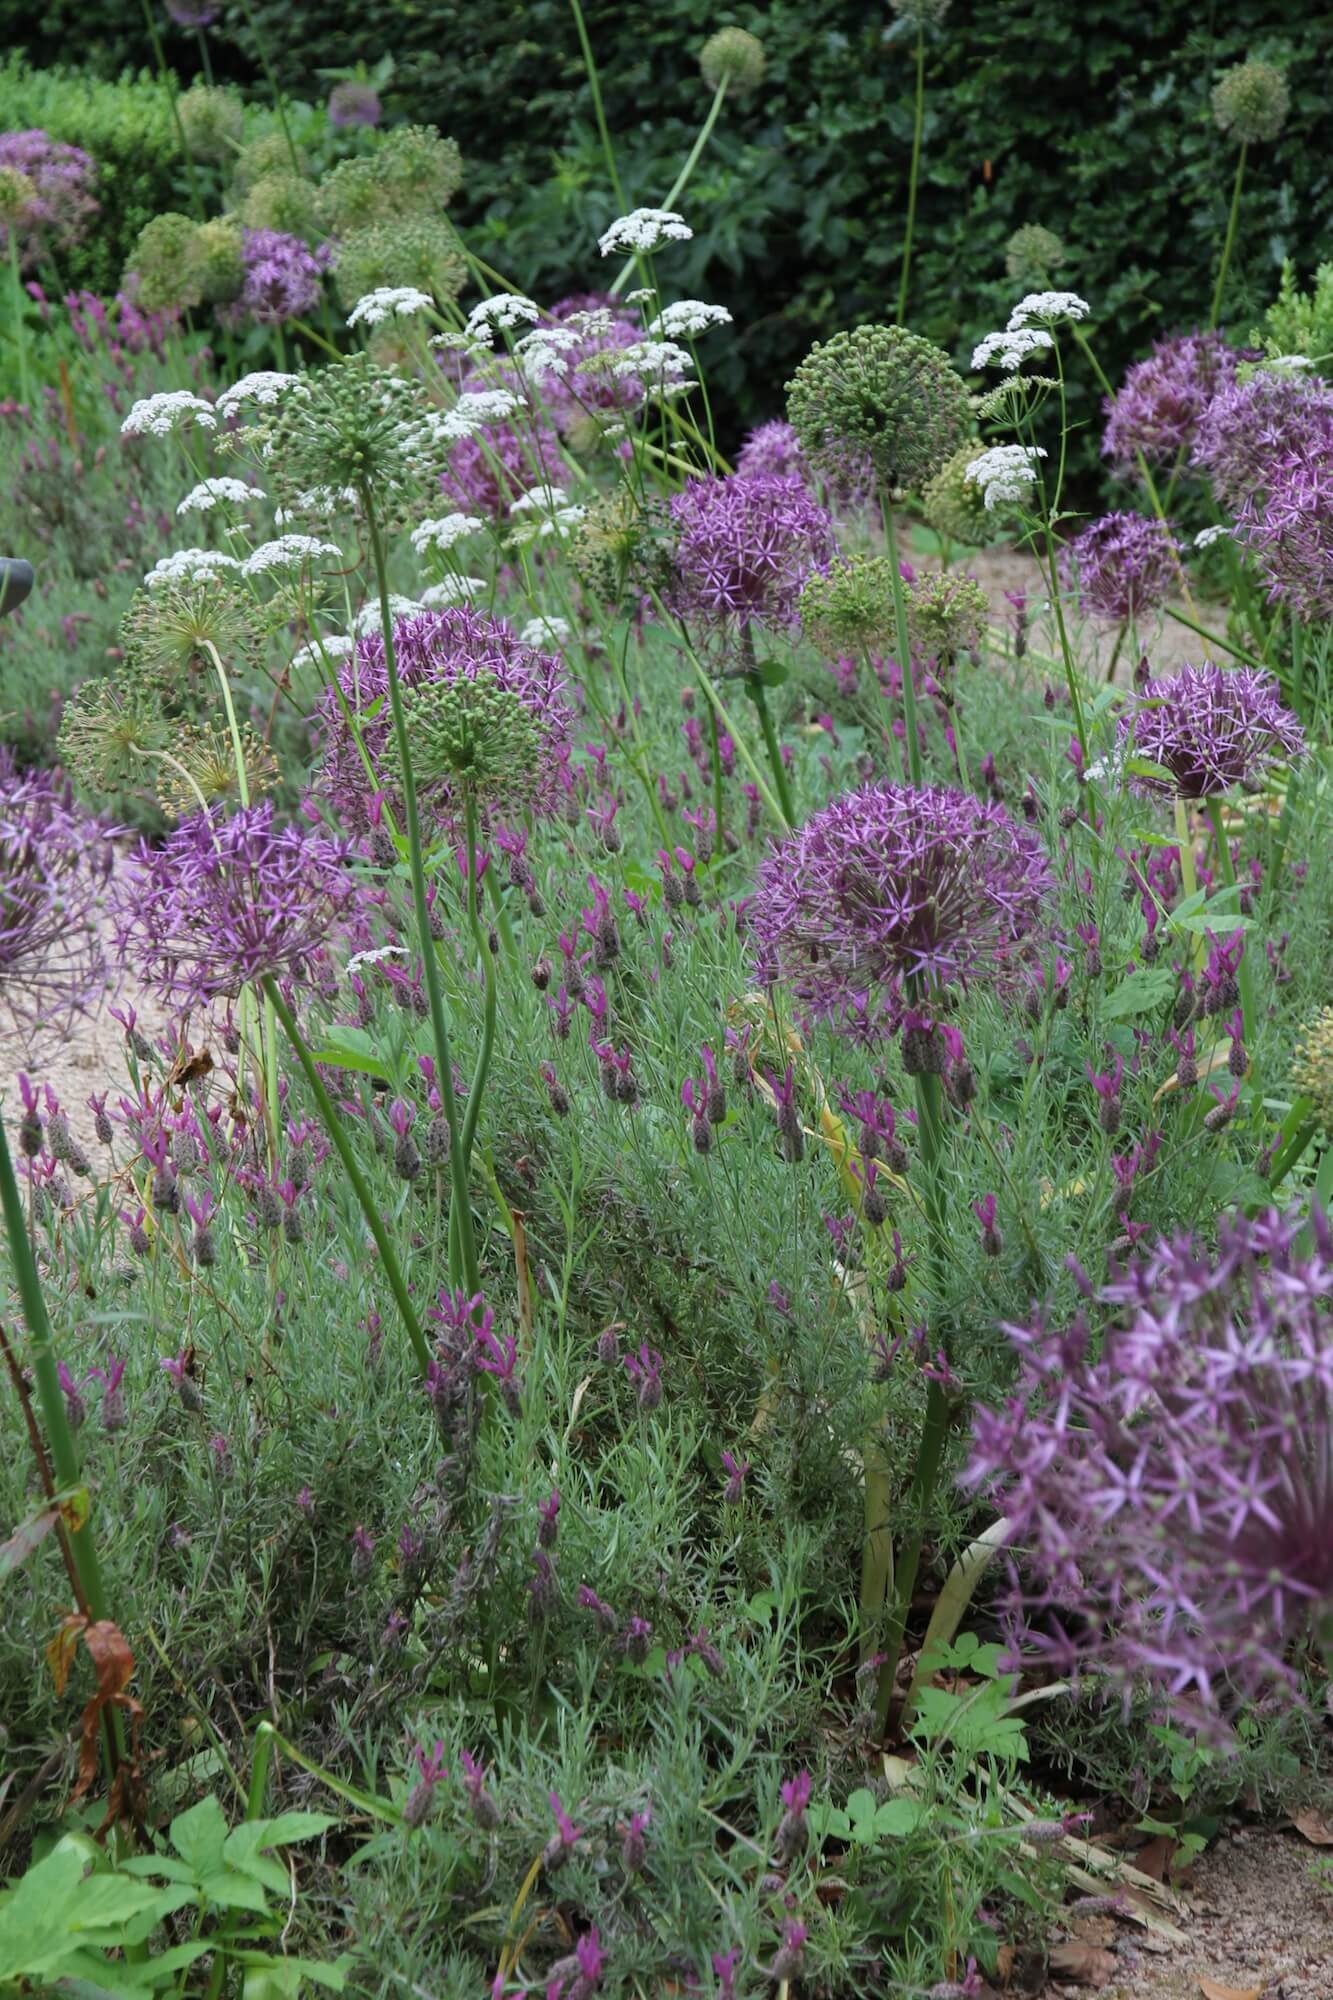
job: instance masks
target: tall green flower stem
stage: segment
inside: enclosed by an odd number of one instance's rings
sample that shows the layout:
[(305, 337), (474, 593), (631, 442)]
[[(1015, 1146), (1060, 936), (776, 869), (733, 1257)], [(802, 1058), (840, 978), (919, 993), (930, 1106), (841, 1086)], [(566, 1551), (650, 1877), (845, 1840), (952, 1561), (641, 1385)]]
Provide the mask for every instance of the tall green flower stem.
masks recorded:
[[(796, 817), (790, 784), (782, 757), (780, 744), (767, 702), (765, 685), (756, 660), (752, 630), (748, 622), (741, 626), (740, 650), (744, 668), (744, 684), (756, 711), (782, 811), (789, 827), (794, 825)], [(719, 841), (721, 830), (720, 803), (720, 761), (713, 768), (717, 790)], [(717, 717), (715, 710), (711, 715), (715, 737)]]
[(461, 1279), (470, 1297), (480, 1290), (478, 1261), (465, 1154), (462, 1146), (452, 1068), (451, 1047), (434, 941), (430, 926), (418, 802), (394, 645), (385, 549), (371, 486), (363, 481), (361, 488), (378, 589), (392, 725), (402, 780), (405, 832), (415, 917), (435, 1047), (439, 1086), (450, 1137), (450, 1171), (455, 1222), (451, 1222), (450, 1241), (458, 1246), (458, 1268), (451, 1257), (451, 1280)]
[[(1237, 968), (1237, 980), (1240, 992), (1242, 1017), (1246, 1045), (1252, 1060), (1258, 1019), (1257, 1006), (1248, 938), (1242, 942), (1242, 952)], [(1229, 840), (1222, 821), (1220, 798), (1210, 797), (1206, 803), (1213, 832), (1218, 870), (1225, 885), (1233, 890), (1237, 887)]]
[(478, 894), (478, 826), (476, 800), (470, 787), (464, 787), (466, 857), (468, 873), (466, 895), (468, 919), (483, 973), (485, 993), (482, 1038), (466, 1108), (460, 1141), (466, 1170), (470, 1163), (485, 1084), (494, 1048), (497, 1016), (497, 983), (494, 958), (480, 921)]
[(905, 593), (903, 589), (900, 560), (890, 497), (881, 489), (881, 510), (890, 569), (890, 581), (893, 598), (896, 642), (902, 685), (903, 708), (909, 778), (915, 788), (923, 784), (920, 741)]
[(325, 1130), (338, 1153), (379, 1254), (381, 1263), (423, 1376), (431, 1361), (430, 1350), (404, 1280), (401, 1266), (338, 1113), (321, 1078), (316, 1063), (292, 1013), (271, 974), (263, 976), (262, 989), (285, 1033), (314, 1096)]
[[(1184, 800), (1177, 794), (1174, 800), (1174, 828), (1179, 858), (1184, 898), (1188, 901), (1197, 895), (1198, 888), (1193, 841)], [(1196, 966), (1202, 966), (1206, 955), (1205, 942), (1202, 934), (1196, 933), (1192, 940), (1190, 955)]]
[(167, 63), (150, 0), (141, 0), (141, 7), (155, 60), (161, 85), (167, 98), (169, 109), (186, 167), (191, 206), (197, 220), (205, 220), (205, 209), (195, 170), (194, 160), (177, 107), (177, 95), (172, 73)]
[(1237, 231), (1242, 188), (1247, 158), (1248, 142), (1242, 140), (1239, 150), (1227, 226), (1213, 295), (1208, 325), (1210, 331), (1218, 326), (1224, 288)]
[(909, 172), (908, 203), (896, 320), (905, 325), (911, 256), (915, 220), (924, 119), (924, 100), (925, 44), (924, 27), (918, 26), (915, 54), (915, 99), (913, 140)]
[[(762, 799), (784, 834), (792, 831), (793, 821), (791, 813), (768, 784), (691, 642), (688, 631), (681, 621), (675, 620), (684, 651), (698, 683), (718, 721), (731, 737), (739, 757), (746, 767)], [(660, 618), (666, 623), (673, 622), (659, 594), (653, 589), (650, 595)], [(779, 791), (788, 792), (784, 781)], [(772, 747), (776, 749), (776, 736)], [(761, 723), (766, 709), (761, 714)]]
[(13, 302), (14, 324), (19, 376), (20, 401), (26, 405), (28, 401), (27, 347), (24, 320), (24, 301), (18, 255), (17, 230), (12, 223), (7, 232)]
[(256, 25), (250, 0), (241, 0), (241, 8), (257, 52), (261, 68), (274, 101), (274, 106), (295, 174), (301, 174), (301, 164), (287, 118), (286, 97), (278, 82), (268, 58), (265, 42)]
[(611, 185), (623, 213), (625, 206), (625, 199), (603, 103), (598, 72), (586, 26), (580, 0), (571, 0), (571, 5), (591, 94), (596, 122)]
[[(682, 167), (661, 205), (664, 210), (670, 211), (683, 193), (713, 132), (727, 92), (728, 80), (725, 76), (718, 83), (702, 126)], [(630, 256), (609, 288), (612, 297), (618, 297), (639, 262), (638, 257)]]

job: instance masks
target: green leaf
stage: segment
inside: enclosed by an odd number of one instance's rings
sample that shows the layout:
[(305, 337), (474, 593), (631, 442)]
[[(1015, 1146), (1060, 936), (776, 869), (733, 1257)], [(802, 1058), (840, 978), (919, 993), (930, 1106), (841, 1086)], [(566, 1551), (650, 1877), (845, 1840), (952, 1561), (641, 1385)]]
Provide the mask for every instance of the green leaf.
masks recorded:
[(923, 1801), (897, 1796), (882, 1803), (875, 1812), (874, 1829), (877, 1836), (883, 1838), (898, 1838), (914, 1833), (928, 1816), (928, 1808)]
[(216, 1872), (209, 1874), (200, 1879), (198, 1886), (201, 1895), (218, 1908), (247, 1910), (263, 1917), (269, 1913), (268, 1897), (260, 1883), (236, 1869), (221, 1868)]
[(1175, 989), (1176, 976), (1168, 967), (1139, 968), (1130, 973), (1101, 1001), (1100, 1012), (1104, 1020), (1125, 1019), (1153, 1011), (1163, 1005)]
[(172, 1821), (169, 1833), (171, 1843), (186, 1862), (194, 1869), (196, 1882), (220, 1871), (228, 1828), (221, 1804), (210, 1794)]
[(874, 1794), (867, 1788), (858, 1788), (846, 1800), (846, 1813), (853, 1822), (873, 1819), (876, 1808), (876, 1800)]
[(315, 1812), (292, 1811), (272, 1818), (243, 1822), (229, 1834), (223, 1850), (227, 1859), (235, 1864), (241, 1855), (301, 1842), (323, 1834), (338, 1823), (336, 1816)]
[(851, 1833), (851, 1822), (846, 1812), (827, 1801), (818, 1801), (810, 1807), (807, 1814), (807, 1822), (816, 1841), (831, 1838), (842, 1841), (849, 1840)]
[(389, 1069), (375, 1053), (375, 1044), (369, 1032), (353, 1025), (333, 1024), (326, 1031), (325, 1047), (313, 1053), (313, 1060), (318, 1063), (342, 1068), (374, 1076), (388, 1083), (391, 1079)]
[(790, 670), (785, 664), (774, 659), (758, 660), (751, 675), (747, 675), (747, 680), (757, 681), (764, 689), (775, 689), (785, 684), (790, 677)]

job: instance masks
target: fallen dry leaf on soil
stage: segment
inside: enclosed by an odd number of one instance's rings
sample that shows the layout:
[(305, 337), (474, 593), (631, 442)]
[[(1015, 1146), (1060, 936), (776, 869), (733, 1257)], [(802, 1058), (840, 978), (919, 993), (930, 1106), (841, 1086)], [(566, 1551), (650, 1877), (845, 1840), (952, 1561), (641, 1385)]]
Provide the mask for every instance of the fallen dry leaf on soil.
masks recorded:
[(1199, 1981), (1202, 2000), (1261, 2000), (1262, 1988), (1248, 1988), (1242, 1989), (1223, 1984), (1201, 1975)]
[(1293, 1815), (1291, 1823), (1307, 1841), (1316, 1846), (1333, 1846), (1333, 1826), (1325, 1816), (1311, 1808)]
[(1053, 1976), (1098, 1989), (1106, 1985), (1119, 1968), (1117, 1959), (1111, 1952), (1094, 1945), (1074, 1941), (1053, 1946), (1048, 1955), (1048, 1969)]

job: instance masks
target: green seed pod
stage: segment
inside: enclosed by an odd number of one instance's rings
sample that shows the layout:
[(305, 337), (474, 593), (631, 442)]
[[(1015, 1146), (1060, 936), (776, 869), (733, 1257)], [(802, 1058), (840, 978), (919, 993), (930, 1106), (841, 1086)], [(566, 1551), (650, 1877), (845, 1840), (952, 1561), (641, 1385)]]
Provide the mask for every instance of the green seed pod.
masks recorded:
[(701, 72), (708, 89), (716, 91), (725, 80), (729, 96), (749, 95), (759, 88), (765, 75), (766, 59), (762, 44), (753, 34), (736, 27), (725, 27), (714, 33), (705, 43), (700, 55)]
[(1270, 63), (1251, 59), (1228, 70), (1215, 85), (1212, 94), (1213, 117), (1218, 129), (1238, 143), (1259, 143), (1274, 140), (1282, 130), (1289, 106), (1289, 90), (1284, 73)]
[(177, 110), (188, 151), (197, 161), (212, 163), (225, 162), (234, 157), (240, 144), (245, 112), (239, 96), (227, 89), (200, 84), (184, 92), (177, 100)]

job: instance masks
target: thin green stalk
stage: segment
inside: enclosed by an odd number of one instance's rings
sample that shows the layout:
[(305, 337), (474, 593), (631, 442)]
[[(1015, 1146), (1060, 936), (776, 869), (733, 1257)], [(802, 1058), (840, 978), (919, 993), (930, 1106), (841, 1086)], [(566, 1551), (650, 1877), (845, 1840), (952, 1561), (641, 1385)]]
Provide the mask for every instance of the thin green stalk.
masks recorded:
[(485, 1085), (495, 1041), (497, 1014), (497, 984), (494, 960), (480, 922), (477, 891), (478, 830), (476, 800), (470, 788), (464, 788), (465, 831), (468, 878), (466, 886), (467, 911), (476, 949), (482, 966), (485, 989), (482, 1039), (467, 1102), (460, 1142), (466, 1170), (470, 1163)]
[[(1198, 888), (1193, 841), (1184, 800), (1177, 794), (1173, 806), (1174, 825), (1184, 897), (1187, 901), (1196, 896)], [(1206, 954), (1203, 934), (1195, 933), (1189, 954), (1196, 965), (1202, 965)]]
[(461, 1276), (470, 1297), (480, 1290), (478, 1258), (472, 1219), (466, 1161), (460, 1141), (460, 1126), (453, 1082), (451, 1048), (433, 936), (430, 927), (418, 802), (393, 639), (385, 549), (371, 488), (366, 482), (361, 489), (378, 586), (392, 724), (402, 779), (405, 828), (417, 931), (435, 1046), (439, 1088), (451, 1140), (450, 1163), (453, 1202), (457, 1212), (457, 1238), (462, 1259), (462, 1272), (451, 1269), (451, 1279)]
[(269, 61), (265, 44), (256, 26), (250, 0), (240, 0), (247, 26), (254, 41), (261, 68), (274, 100), (274, 105), (291, 160), (293, 171), (299, 175), (301, 171), (300, 161), (287, 119), (285, 94), (280, 87)]
[(168, 66), (150, 0), (141, 0), (141, 7), (153, 51), (161, 85), (167, 97), (172, 120), (186, 165), (191, 205), (197, 221), (205, 220), (205, 210), (195, 171), (194, 161), (179, 114), (173, 76)]
[(789, 828), (795, 825), (796, 817), (793, 797), (774, 723), (768, 707), (764, 685), (757, 673), (746, 677), (746, 687), (757, 713), (783, 815)]
[[(1253, 1065), (1258, 1016), (1249, 944), (1243, 937), (1241, 955), (1237, 969), (1237, 974), (1246, 1047)], [(1236, 879), (1229, 843), (1221, 818), (1221, 801), (1216, 797), (1209, 797), (1207, 806), (1214, 837), (1217, 864), (1224, 883), (1232, 889), (1236, 888)]]
[(908, 204), (897, 310), (898, 324), (905, 322), (915, 218), (924, 120), (924, 85), (925, 45), (924, 30), (918, 27), (915, 60), (916, 65), (914, 127), (909, 175)]
[(1235, 645), (1220, 635), (1210, 631), (1195, 620), (1169, 604), (1163, 607), (1166, 616), (1207, 640), (1211, 645), (1219, 648), (1242, 663), (1264, 670), (1264, 663), (1254, 655)]
[(336, 1109), (292, 1013), (271, 974), (263, 976), (262, 989), (282, 1025), (314, 1097), (325, 1129), (339, 1156), (378, 1251), (381, 1263), (423, 1376), (430, 1364), (431, 1354), (409, 1294), (398, 1259)]
[[(686, 187), (714, 129), (727, 91), (727, 80), (725, 76), (719, 83), (702, 126), (676, 179), (661, 205), (664, 210), (672, 210)], [(626, 261), (610, 288), (611, 296), (618, 296), (639, 261), (633, 256)]]
[(25, 406), (29, 402), (28, 387), (26, 334), (24, 319), (24, 301), (18, 257), (17, 229), (11, 225), (7, 231), (15, 323), (15, 340), (17, 351), (19, 374), (20, 400)]
[(626, 203), (602, 100), (599, 75), (587, 31), (580, 0), (570, 0), (593, 103), (595, 117), (610, 181), (621, 211), (625, 213)]
[(725, 851), (722, 816), (723, 780), (719, 733), (716, 713), (710, 704), (709, 709), (710, 737), (714, 814), (714, 865), (720, 865)]
[(910, 783), (916, 788), (923, 784), (920, 741), (905, 597), (891, 503), (888, 495), (881, 489), (881, 509), (890, 567), (890, 579), (894, 605), (896, 642), (902, 683), (904, 723)]
[(1215, 329), (1219, 321), (1223, 291), (1237, 231), (1242, 186), (1247, 157), (1248, 141), (1242, 141), (1239, 150), (1227, 227), (1208, 322), (1209, 330)]

